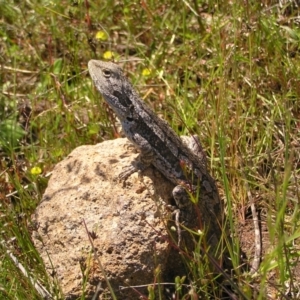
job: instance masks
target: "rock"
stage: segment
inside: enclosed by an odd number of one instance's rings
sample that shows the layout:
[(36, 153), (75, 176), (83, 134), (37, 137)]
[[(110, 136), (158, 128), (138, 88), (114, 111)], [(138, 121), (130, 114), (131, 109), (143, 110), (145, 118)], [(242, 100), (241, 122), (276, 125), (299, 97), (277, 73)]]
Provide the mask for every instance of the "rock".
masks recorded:
[[(147, 286), (157, 281), (157, 270), (161, 270), (161, 282), (165, 281), (174, 282), (174, 277), (185, 273), (181, 258), (176, 249), (176, 243), (168, 233), (170, 225), (171, 214), (163, 203), (170, 203), (173, 186), (155, 169), (149, 168), (144, 172), (142, 182), (137, 174), (131, 175), (125, 183), (118, 180), (118, 176), (132, 161), (137, 155), (133, 146), (125, 139), (117, 139), (90, 146), (82, 146), (77, 148), (66, 158), (55, 167), (42, 200), (37, 208), (33, 218), (38, 227), (33, 234), (33, 240), (43, 259), (49, 274), (55, 274), (67, 299), (76, 299), (85, 293), (85, 299), (91, 299), (95, 292), (97, 286), (101, 286), (99, 299), (110, 299), (106, 282), (92, 251), (88, 235), (85, 229), (84, 221), (93, 239), (94, 247), (112, 287), (118, 299), (138, 299), (141, 293), (148, 296)], [(133, 289), (128, 286), (146, 285)], [(122, 286), (127, 288), (121, 290)]]

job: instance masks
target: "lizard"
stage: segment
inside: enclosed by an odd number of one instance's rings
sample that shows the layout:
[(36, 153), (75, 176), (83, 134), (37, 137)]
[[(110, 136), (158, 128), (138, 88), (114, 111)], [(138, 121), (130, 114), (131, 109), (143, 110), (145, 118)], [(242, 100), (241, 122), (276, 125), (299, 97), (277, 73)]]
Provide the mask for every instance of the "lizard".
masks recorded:
[[(124, 179), (137, 171), (142, 171), (151, 165), (159, 171), (166, 178), (175, 185), (172, 194), (181, 215), (180, 219), (187, 227), (198, 226), (195, 221), (199, 216), (196, 212), (195, 205), (198, 206), (201, 216), (201, 223), (207, 231), (209, 245), (216, 249), (222, 235), (221, 229), (223, 217), (223, 209), (215, 182), (207, 170), (206, 165), (206, 157), (197, 136), (191, 136), (189, 142), (180, 139), (179, 137), (166, 121), (157, 116), (155, 112), (143, 101), (123, 73), (122, 69), (114, 63), (91, 59), (88, 63), (88, 70), (96, 88), (102, 95), (105, 101), (114, 112), (120, 121), (125, 135), (129, 140), (140, 152), (138, 158), (119, 176)], [(178, 240), (181, 238), (178, 232)]]

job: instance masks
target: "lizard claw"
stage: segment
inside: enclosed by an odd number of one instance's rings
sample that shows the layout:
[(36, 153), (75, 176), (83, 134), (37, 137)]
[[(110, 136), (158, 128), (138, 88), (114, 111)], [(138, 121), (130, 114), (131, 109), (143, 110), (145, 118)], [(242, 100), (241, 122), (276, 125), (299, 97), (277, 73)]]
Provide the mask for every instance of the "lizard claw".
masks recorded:
[(124, 181), (129, 178), (132, 174), (138, 171), (133, 165), (131, 165), (127, 167), (118, 175), (118, 178), (121, 182), (122, 180)]

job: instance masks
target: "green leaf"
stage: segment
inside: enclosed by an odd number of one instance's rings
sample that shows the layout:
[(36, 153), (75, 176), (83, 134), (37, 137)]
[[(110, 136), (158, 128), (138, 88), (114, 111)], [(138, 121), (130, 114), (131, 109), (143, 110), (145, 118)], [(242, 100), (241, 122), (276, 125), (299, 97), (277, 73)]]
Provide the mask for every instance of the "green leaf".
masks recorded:
[(62, 68), (62, 64), (63, 62), (61, 58), (59, 59), (58, 59), (54, 62), (53, 67), (53, 73), (57, 75), (59, 75), (61, 72)]
[(26, 134), (26, 131), (22, 129), (22, 128), (15, 120), (7, 119), (0, 123), (0, 146), (5, 150), (11, 150), (16, 148), (19, 146), (19, 142), (22, 137)]

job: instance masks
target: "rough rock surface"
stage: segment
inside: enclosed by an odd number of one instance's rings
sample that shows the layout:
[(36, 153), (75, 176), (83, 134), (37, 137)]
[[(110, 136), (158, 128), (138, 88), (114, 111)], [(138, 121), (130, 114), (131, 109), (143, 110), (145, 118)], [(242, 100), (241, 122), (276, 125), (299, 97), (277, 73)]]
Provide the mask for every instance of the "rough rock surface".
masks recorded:
[[(131, 162), (137, 155), (133, 146), (125, 139), (117, 139), (98, 144), (94, 146), (82, 146), (77, 148), (65, 159), (55, 167), (42, 201), (38, 207), (33, 218), (37, 225), (37, 229), (33, 235), (33, 240), (43, 259), (50, 274), (56, 274), (61, 285), (62, 290), (67, 299), (75, 299), (83, 293), (84, 280), (86, 280), (85, 294), (87, 299), (91, 299), (97, 287), (101, 286), (99, 299), (110, 299), (105, 279), (92, 252), (88, 236), (84, 226), (83, 219), (94, 238), (93, 243), (110, 283), (119, 299), (139, 299), (139, 292), (147, 296), (147, 287), (132, 289), (128, 286), (145, 285), (155, 282), (155, 271), (159, 267), (161, 271), (162, 280), (174, 282), (174, 276), (184, 274), (182, 262), (176, 249), (170, 245), (176, 245), (168, 235), (166, 223), (170, 217), (170, 213), (162, 201), (171, 202), (171, 192), (173, 187), (159, 172), (152, 168), (148, 168), (143, 174), (143, 181), (139, 178), (138, 174), (134, 174), (127, 179), (125, 183), (118, 180), (118, 176)], [(128, 288), (120, 290), (121, 286)]]

